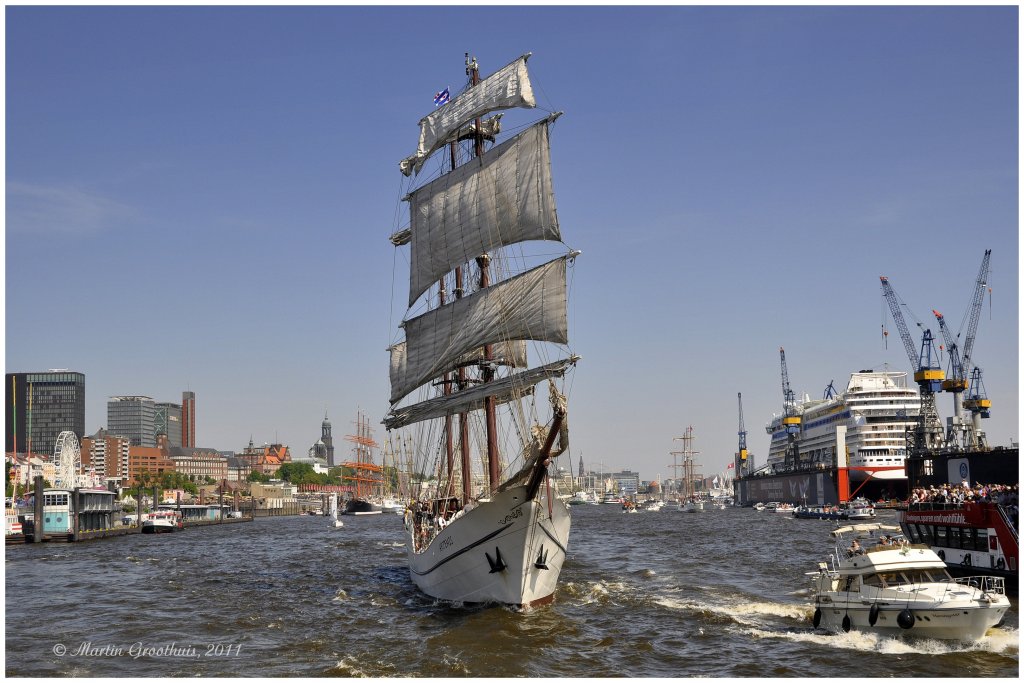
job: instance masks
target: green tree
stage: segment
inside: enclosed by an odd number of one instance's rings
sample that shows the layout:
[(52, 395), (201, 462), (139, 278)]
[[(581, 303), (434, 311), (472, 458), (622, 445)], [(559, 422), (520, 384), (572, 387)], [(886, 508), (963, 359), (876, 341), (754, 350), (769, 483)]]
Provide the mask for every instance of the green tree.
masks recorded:
[(304, 462), (293, 462), (283, 464), (277, 471), (276, 476), (281, 479), (288, 481), (294, 484), (298, 484), (313, 483), (316, 474), (313, 468), (312, 464)]
[(270, 477), (256, 470), (250, 472), (247, 478), (247, 481), (252, 482), (265, 483), (269, 481)]

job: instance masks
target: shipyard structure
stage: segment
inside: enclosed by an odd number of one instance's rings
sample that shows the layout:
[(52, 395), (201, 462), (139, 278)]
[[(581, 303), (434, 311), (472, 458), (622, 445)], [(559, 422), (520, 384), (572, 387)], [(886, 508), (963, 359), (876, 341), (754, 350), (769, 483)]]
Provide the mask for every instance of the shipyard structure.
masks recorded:
[[(943, 370), (938, 355), (938, 341), (925, 326), (919, 346), (911, 336), (901, 311), (907, 308), (886, 277), (880, 278), (881, 288), (914, 373), (911, 380), (907, 372), (864, 370), (852, 373), (844, 390), (840, 391), (831, 382), (820, 399), (797, 399), (790, 387), (785, 352), (780, 348), (783, 407), (765, 427), (770, 439), (767, 461), (757, 468), (748, 452), (740, 401), (740, 442), (734, 465), (737, 475), (733, 486), (737, 505), (774, 501), (811, 505), (830, 505), (848, 502), (854, 498), (907, 500), (910, 488), (951, 483), (1017, 484), (1019, 480), (1018, 447), (990, 447), (982, 425), (992, 406), (983, 386), (981, 369), (971, 358), (986, 287), (991, 250), (987, 250), (978, 273), (963, 335), (952, 335), (941, 312), (933, 310), (948, 361), (948, 372)], [(942, 392), (953, 396), (953, 412), (942, 425), (936, 407), (936, 397)]]

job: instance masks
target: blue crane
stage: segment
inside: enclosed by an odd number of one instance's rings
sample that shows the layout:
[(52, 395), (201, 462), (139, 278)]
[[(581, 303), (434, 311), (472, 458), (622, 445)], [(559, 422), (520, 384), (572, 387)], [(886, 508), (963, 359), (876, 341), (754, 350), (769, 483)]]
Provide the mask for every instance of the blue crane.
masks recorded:
[(747, 433), (745, 429), (744, 423), (742, 403), (742, 393), (738, 392), (739, 421), (738, 436), (738, 449), (737, 458), (735, 464), (737, 476), (746, 476), (753, 468), (752, 459), (748, 458), (747, 444), (746, 441)]

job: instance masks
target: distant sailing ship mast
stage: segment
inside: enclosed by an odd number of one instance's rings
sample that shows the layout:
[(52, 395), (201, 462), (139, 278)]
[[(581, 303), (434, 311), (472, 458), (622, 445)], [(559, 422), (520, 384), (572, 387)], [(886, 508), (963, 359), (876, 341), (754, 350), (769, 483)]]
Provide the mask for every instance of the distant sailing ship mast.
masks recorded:
[(353, 443), (354, 462), (341, 463), (343, 467), (349, 468), (354, 472), (345, 478), (355, 484), (355, 493), (346, 503), (345, 514), (372, 514), (382, 512), (381, 507), (371, 498), (380, 496), (383, 482), (382, 475), (382, 468), (373, 462), (373, 449), (379, 446), (373, 439), (368, 419), (361, 411), (357, 413), (356, 434), (344, 436), (345, 440)]
[(682, 500), (692, 500), (695, 496), (693, 482), (697, 467), (695, 457), (699, 452), (692, 449), (694, 437), (692, 424), (686, 428), (684, 435), (673, 439), (683, 441), (683, 447), (681, 451), (675, 451), (670, 454), (674, 456), (682, 456), (682, 462), (677, 464), (674, 457), (673, 469), (677, 478), (676, 487), (678, 491), (678, 471), (681, 467), (683, 471), (683, 483)]

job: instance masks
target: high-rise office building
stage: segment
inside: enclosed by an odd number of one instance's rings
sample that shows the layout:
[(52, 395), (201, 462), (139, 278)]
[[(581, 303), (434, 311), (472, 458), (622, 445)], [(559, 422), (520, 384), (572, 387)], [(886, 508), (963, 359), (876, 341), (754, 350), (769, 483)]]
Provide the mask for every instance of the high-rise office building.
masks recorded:
[(79, 440), (85, 435), (85, 374), (68, 370), (50, 370), (45, 372), (29, 373), (6, 373), (6, 392), (5, 452), (30, 452), (51, 456), (59, 434), (63, 431), (73, 431)]
[(183, 431), (182, 424), (182, 406), (178, 404), (166, 402), (157, 402), (155, 406), (156, 434), (166, 434), (168, 440), (169, 447), (181, 447)]
[(185, 391), (182, 393), (181, 416), (181, 447), (188, 448), (195, 448), (195, 393), (191, 391)]
[(128, 438), (132, 446), (156, 447), (156, 410), (155, 403), (152, 398), (145, 396), (115, 396), (110, 398), (107, 405), (107, 430), (111, 434)]

